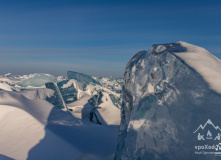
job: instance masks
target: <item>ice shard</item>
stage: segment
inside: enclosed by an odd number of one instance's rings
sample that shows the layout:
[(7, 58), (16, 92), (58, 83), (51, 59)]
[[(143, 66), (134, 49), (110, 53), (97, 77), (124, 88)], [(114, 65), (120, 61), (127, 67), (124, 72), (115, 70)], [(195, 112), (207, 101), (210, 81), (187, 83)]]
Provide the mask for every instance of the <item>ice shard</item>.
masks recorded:
[(73, 102), (77, 100), (77, 96), (78, 92), (77, 87), (76, 89), (73, 83), (72, 83), (69, 85), (66, 84), (70, 83), (70, 80), (64, 80), (62, 81), (57, 83), (57, 85), (59, 89), (64, 100), (67, 104)]
[(59, 89), (56, 83), (49, 82), (45, 84), (46, 88), (48, 88), (54, 90), (54, 95), (50, 97), (48, 97), (45, 99), (57, 107), (63, 110), (67, 111), (68, 109), (65, 102), (64, 101)]

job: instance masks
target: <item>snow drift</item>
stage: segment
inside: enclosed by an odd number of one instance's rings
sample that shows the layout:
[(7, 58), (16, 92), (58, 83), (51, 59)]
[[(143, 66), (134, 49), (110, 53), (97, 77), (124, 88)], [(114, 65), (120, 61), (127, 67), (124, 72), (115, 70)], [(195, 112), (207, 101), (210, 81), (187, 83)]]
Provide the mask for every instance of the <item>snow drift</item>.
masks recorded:
[(68, 112), (65, 112), (42, 99), (27, 99), (21, 92), (0, 91), (0, 129), (1, 127), (0, 136), (0, 159), (12, 159), (21, 160), (28, 159), (32, 160), (47, 159), (59, 160), (63, 159), (67, 160), (80, 159), (94, 160), (105, 159), (113, 159), (116, 143), (118, 128), (116, 127), (110, 127), (98, 125), (81, 120), (74, 117)]

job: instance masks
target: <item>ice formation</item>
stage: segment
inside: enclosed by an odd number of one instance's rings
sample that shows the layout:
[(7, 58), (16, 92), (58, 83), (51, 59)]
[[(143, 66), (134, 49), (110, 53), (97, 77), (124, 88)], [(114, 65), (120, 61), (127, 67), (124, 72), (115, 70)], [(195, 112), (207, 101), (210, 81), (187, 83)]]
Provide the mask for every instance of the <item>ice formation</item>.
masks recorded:
[[(95, 80), (97, 78), (92, 78), (91, 76), (76, 72), (69, 71), (68, 74), (69, 79), (60, 81), (61, 82), (55, 83), (49, 82), (45, 84), (46, 88), (52, 89), (54, 92), (52, 96), (46, 97), (46, 100), (59, 108), (63, 110), (68, 110), (74, 116), (78, 118), (103, 125), (120, 125), (120, 113), (121, 99), (120, 94), (112, 91), (100, 85), (99, 81)], [(113, 85), (118, 82), (114, 81), (112, 85)]]
[(184, 42), (157, 45), (153, 45), (149, 51), (141, 51), (134, 56), (127, 65), (124, 76), (123, 99), (121, 118), (121, 123), (115, 160), (131, 160), (135, 159), (144, 160), (205, 160), (207, 159), (214, 160), (221, 158), (212, 154), (196, 154), (195, 146), (204, 144), (213, 145), (215, 141), (199, 141), (196, 134), (193, 133), (200, 124), (210, 119), (220, 125), (221, 107), (220, 83), (221, 81), (221, 64), (220, 60), (204, 49)]
[(68, 71), (67, 74), (68, 75), (68, 79), (73, 79), (77, 80), (77, 81), (82, 83), (85, 84), (84, 87), (85, 88), (87, 84), (91, 83), (95, 83), (96, 84), (101, 85), (100, 82), (99, 82), (94, 79), (93, 78), (92, 76), (77, 72), (72, 71)]
[(32, 75), (31, 75), (26, 79), (24, 79), (20, 82), (16, 83), (20, 86), (23, 87), (41, 87), (45, 85), (45, 83), (50, 82), (56, 83), (57, 81), (57, 79), (53, 76), (48, 74), (40, 73), (36, 73)]
[(82, 88), (82, 84), (73, 79), (69, 80), (64, 80), (60, 82), (57, 83), (57, 85), (59, 88), (63, 98), (66, 103), (68, 103), (76, 101), (78, 98), (78, 93), (80, 89), (83, 90)]
[(56, 83), (49, 82), (45, 84), (46, 88), (48, 88), (54, 91), (54, 95), (46, 98), (47, 102), (48, 101), (59, 108), (61, 108), (63, 110), (68, 110), (65, 102)]

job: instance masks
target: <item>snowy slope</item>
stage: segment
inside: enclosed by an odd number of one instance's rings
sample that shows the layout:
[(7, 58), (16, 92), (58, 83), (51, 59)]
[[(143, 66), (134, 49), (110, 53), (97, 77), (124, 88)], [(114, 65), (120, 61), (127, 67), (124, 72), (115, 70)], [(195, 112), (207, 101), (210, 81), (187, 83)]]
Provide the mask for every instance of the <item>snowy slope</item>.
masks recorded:
[(0, 89), (8, 91), (13, 91), (11, 86), (5, 83), (0, 83)]
[(29, 100), (20, 93), (0, 91), (0, 126), (1, 130), (0, 135), (0, 144), (5, 144), (0, 146), (0, 153), (2, 156), (10, 157), (17, 160), (32, 159), (50, 159), (57, 160), (64, 159), (68, 160), (79, 159), (112, 159), (116, 144), (117, 128), (100, 126), (74, 118), (69, 112), (65, 112), (53, 106), (46, 101), (38, 99), (39, 100)]

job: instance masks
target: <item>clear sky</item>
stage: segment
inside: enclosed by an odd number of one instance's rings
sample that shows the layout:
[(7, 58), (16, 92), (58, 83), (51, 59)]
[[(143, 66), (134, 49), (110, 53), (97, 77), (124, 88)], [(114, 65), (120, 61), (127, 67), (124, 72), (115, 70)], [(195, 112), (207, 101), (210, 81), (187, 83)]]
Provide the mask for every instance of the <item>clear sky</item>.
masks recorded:
[(72, 70), (92, 75), (99, 75), (106, 76), (111, 75), (123, 77), (124, 70), (127, 63), (136, 52), (143, 50), (148, 50), (152, 44), (183, 41), (204, 47), (216, 56), (221, 59), (221, 0), (147, 0), (143, 1), (139, 0), (43, 0), (0, 0), (0, 74), (4, 74), (10, 72), (14, 74), (24, 74), (40, 72), (49, 73), (56, 75), (66, 75), (66, 70)]

